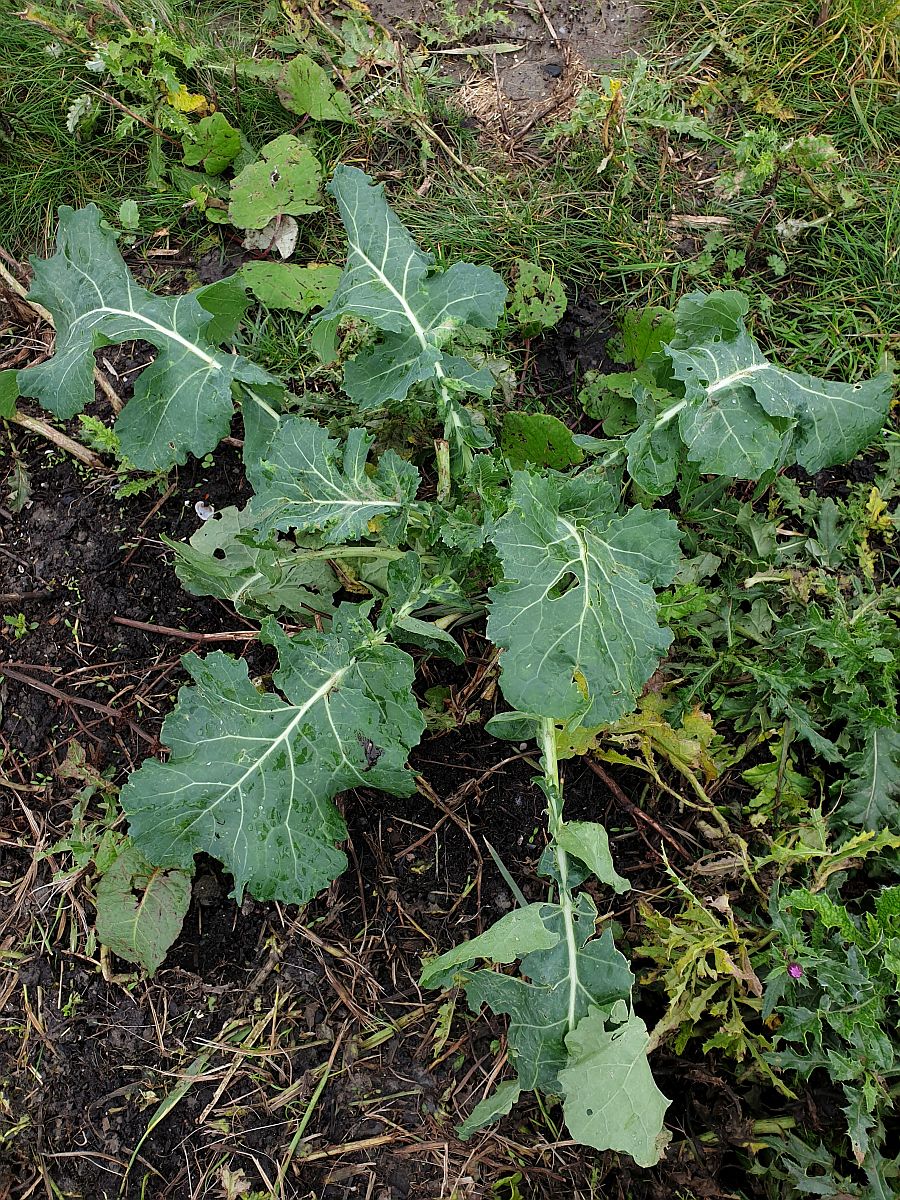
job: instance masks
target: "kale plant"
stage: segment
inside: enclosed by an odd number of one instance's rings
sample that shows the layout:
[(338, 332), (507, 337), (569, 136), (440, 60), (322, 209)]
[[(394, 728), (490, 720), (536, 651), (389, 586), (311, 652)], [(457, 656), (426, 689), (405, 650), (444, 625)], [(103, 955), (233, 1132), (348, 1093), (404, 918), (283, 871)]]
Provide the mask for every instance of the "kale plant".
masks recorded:
[[(62, 210), (57, 254), (36, 269), (34, 295), (52, 311), (59, 332), (55, 358), (18, 373), (18, 390), (68, 417), (89, 402), (94, 348), (139, 337), (158, 349), (115, 427), (124, 451), (136, 465), (155, 468), (210, 450), (227, 430), (236, 399), (244, 412), (244, 465), (255, 496), (242, 512), (231, 509), (176, 551), (176, 570), (190, 592), (230, 598), (240, 612), (262, 619), (260, 639), (278, 652), (271, 690), (260, 690), (242, 661), (220, 652), (183, 660), (191, 679), (162, 728), (169, 759), (145, 761), (120, 794), (136, 848), (159, 868), (188, 870), (200, 850), (217, 857), (233, 875), (236, 894), (303, 904), (344, 871), (346, 826), (334, 798), (358, 787), (405, 795), (416, 787), (406, 759), (425, 728), (414, 693), (417, 652), (464, 660), (453, 629), (486, 613), (486, 633), (500, 653), (500, 687), (509, 709), (487, 723), (495, 736), (538, 742), (549, 840), (539, 868), (549, 899), (518, 908), (480, 936), (424, 965), (424, 986), (462, 985), (471, 1004), (508, 1015), (511, 1076), (468, 1117), (463, 1135), (497, 1118), (529, 1089), (562, 1098), (570, 1133), (585, 1144), (627, 1152), (644, 1166), (656, 1162), (667, 1139), (662, 1126), (667, 1103), (649, 1073), (647, 1030), (632, 1005), (633, 977), (608, 928), (597, 937), (597, 905), (583, 885), (591, 880), (623, 892), (602, 825), (565, 819), (559, 756), (630, 712), (673, 640), (662, 623), (657, 590), (671, 586), (681, 563), (679, 527), (667, 510), (623, 501), (626, 468), (645, 500), (672, 490), (681, 464), (732, 478), (754, 478), (794, 460), (811, 469), (851, 457), (879, 428), (887, 410), (889, 383), (825, 384), (769, 363), (744, 327), (745, 301), (733, 293), (687, 296), (678, 307), (672, 337), (656, 351), (634, 393), (636, 429), (597, 455), (593, 438), (571, 443), (568, 470), (533, 446), (550, 445), (539, 413), (533, 438), (520, 420), (516, 466), (509, 445), (494, 445), (494, 371), (466, 330), (493, 330), (502, 316), (507, 287), (490, 268), (459, 262), (442, 271), (417, 247), (375, 184), (359, 170), (339, 166), (329, 186), (348, 232), (348, 261), (332, 299), (313, 322), (314, 345), (330, 358), (344, 317), (362, 318), (371, 327), (371, 340), (344, 368), (344, 386), (360, 417), (416, 402), (435, 429), (434, 464), (386, 451), (373, 459), (374, 437), (361, 425), (340, 440), (290, 407), (277, 382), (244, 358), (218, 349), (233, 337), (247, 300), (233, 279), (176, 299), (157, 297), (135, 285), (96, 209)], [(275, 618), (282, 613), (310, 627), (289, 636)], [(475, 967), (518, 963), (519, 975)]]

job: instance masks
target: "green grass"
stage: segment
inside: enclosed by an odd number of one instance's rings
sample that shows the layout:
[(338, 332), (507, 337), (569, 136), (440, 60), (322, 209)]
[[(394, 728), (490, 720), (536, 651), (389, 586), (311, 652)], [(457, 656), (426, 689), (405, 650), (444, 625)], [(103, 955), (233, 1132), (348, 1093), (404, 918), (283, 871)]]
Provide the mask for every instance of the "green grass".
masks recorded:
[[(643, 303), (673, 304), (688, 289), (738, 286), (750, 295), (758, 337), (788, 365), (846, 377), (874, 371), (887, 350), (900, 355), (899, 202), (896, 195), (900, 114), (896, 89), (898, 4), (881, 0), (830, 0), (826, 19), (817, 26), (818, 0), (786, 6), (779, 0), (707, 0), (701, 19), (690, 1), (654, 2), (655, 38), (647, 49), (649, 90), (708, 122), (713, 139), (702, 143), (642, 126), (639, 100), (624, 111), (609, 165), (596, 125), (519, 164), (482, 147), (453, 104), (450, 85), (430, 79), (424, 117), (463, 161), (487, 170), (483, 187), (453, 164), (412, 119), (403, 97), (388, 118), (368, 119), (363, 105), (359, 127), (318, 126), (314, 135), (324, 164), (349, 161), (385, 178), (392, 202), (417, 239), (441, 257), (488, 263), (508, 278), (517, 257), (551, 265), (573, 299), (585, 287), (614, 312)], [(16, 256), (48, 250), (58, 204), (96, 201), (111, 219), (126, 196), (139, 202), (142, 235), (167, 226), (176, 244), (198, 251), (234, 234), (212, 228), (172, 190), (159, 190), (146, 180), (151, 134), (142, 127), (119, 142), (112, 135), (119, 113), (106, 105), (93, 135), (80, 143), (64, 128), (67, 108), (92, 80), (83, 67), (89, 46), (83, 35), (53, 60), (45, 52), (49, 32), (8, 13), (0, 16), (0, 109), (10, 115), (16, 150), (0, 180), (6, 245)], [(838, 180), (856, 197), (851, 206), (829, 205), (792, 172), (781, 173), (770, 188), (728, 200), (716, 193), (715, 178), (732, 165), (727, 148), (746, 131), (773, 126), (785, 140), (813, 133), (831, 137), (842, 160), (813, 184), (829, 190)], [(223, 63), (264, 46), (264, 37), (285, 32), (280, 15), (269, 5), (155, 0), (157, 23), (183, 41), (217, 47)], [(226, 68), (188, 72), (187, 85), (209, 95), (255, 147), (297, 124), (267, 85), (235, 80)], [(305, 350), (302, 323), (286, 318), (258, 321), (250, 333), (254, 354), (299, 384), (316, 369)], [(341, 228), (328, 211), (304, 222), (296, 259), (339, 262), (344, 252)], [(708, 248), (701, 232), (677, 233), (669, 220), (678, 214), (728, 217), (730, 224)], [(782, 234), (784, 220), (814, 221), (792, 241)], [(148, 15), (132, 3), (128, 8), (137, 25)], [(694, 152), (706, 168), (703, 180), (694, 175)]]

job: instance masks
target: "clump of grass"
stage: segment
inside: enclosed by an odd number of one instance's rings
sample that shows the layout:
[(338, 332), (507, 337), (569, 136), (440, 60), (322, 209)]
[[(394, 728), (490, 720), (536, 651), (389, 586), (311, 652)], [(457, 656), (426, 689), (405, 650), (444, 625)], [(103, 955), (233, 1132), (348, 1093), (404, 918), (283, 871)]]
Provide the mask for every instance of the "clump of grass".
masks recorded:
[(758, 77), (770, 82), (783, 81), (795, 88), (816, 79), (826, 88), (838, 92), (850, 85), (866, 82), (887, 83), (896, 82), (900, 68), (900, 3), (896, 0), (803, 0), (786, 4), (783, 0), (709, 0), (702, 6), (706, 18), (698, 31), (696, 5), (689, 0), (668, 0), (665, 5), (653, 3), (654, 15), (667, 35), (680, 36), (686, 24), (700, 36), (711, 37), (731, 52), (732, 66), (740, 68), (742, 63)]

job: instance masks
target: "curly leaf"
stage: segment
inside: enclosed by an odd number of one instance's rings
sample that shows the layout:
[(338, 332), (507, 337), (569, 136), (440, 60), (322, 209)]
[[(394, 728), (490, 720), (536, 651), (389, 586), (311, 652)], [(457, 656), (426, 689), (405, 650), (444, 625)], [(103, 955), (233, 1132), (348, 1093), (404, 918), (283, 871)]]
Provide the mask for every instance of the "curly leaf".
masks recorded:
[(215, 345), (229, 337), (247, 304), (242, 288), (228, 280), (177, 298), (155, 296), (134, 282), (118, 250), (113, 232), (101, 224), (100, 210), (92, 204), (78, 211), (61, 206), (56, 252), (48, 261), (32, 260), (35, 278), (29, 296), (50, 310), (56, 329), (55, 355), (49, 360), (18, 372), (18, 385), (21, 395), (35, 398), (56, 415), (68, 419), (94, 400), (94, 349), (137, 339), (151, 343), (157, 350), (156, 358), (136, 379), (134, 394), (114, 425), (123, 455), (141, 469), (152, 471), (185, 462), (189, 452), (199, 456), (211, 451), (228, 432), (232, 413), (232, 384), (238, 380), (250, 383), (271, 383), (269, 375), (240, 356), (220, 353)]
[(567, 721), (579, 713), (585, 726), (613, 721), (628, 711), (672, 641), (671, 633), (658, 625), (654, 585), (671, 582), (679, 562), (678, 527), (665, 513), (635, 507), (622, 516), (608, 509), (609, 497), (598, 490), (596, 502), (591, 499), (592, 481), (573, 481), (565, 488), (557, 478), (514, 473), (509, 511), (498, 523), (492, 538), (503, 563), (504, 580), (490, 591), (491, 606), (487, 630), (491, 641), (503, 648), (501, 686), (510, 705), (523, 712)]
[(653, 353), (631, 382), (640, 425), (627, 441), (629, 471), (637, 483), (652, 494), (664, 495), (673, 489), (681, 446), (702, 472), (755, 480), (769, 470), (795, 461), (810, 472), (851, 459), (879, 430), (888, 412), (892, 377), (883, 374), (867, 381), (848, 384), (820, 380), (781, 368), (769, 361), (744, 325), (748, 301), (740, 292), (697, 293), (682, 297), (675, 314), (675, 328), (661, 352)]
[(432, 379), (449, 380), (459, 390), (490, 390), (490, 372), (475, 372), (466, 361), (441, 352), (456, 326), (466, 323), (482, 328), (494, 328), (503, 310), (507, 287), (492, 269), (459, 262), (442, 273), (433, 273), (433, 257), (421, 252), (385, 200), (382, 188), (356, 167), (339, 166), (327, 190), (336, 198), (348, 236), (348, 260), (337, 292), (316, 321), (325, 325), (344, 315), (360, 315), (389, 337), (349, 363), (345, 378), (347, 394), (361, 407), (371, 408), (404, 398), (412, 384)]
[(647, 1058), (648, 1035), (645, 1024), (620, 1001), (609, 1012), (594, 1006), (566, 1038), (568, 1064), (558, 1078), (564, 1096), (564, 1114), (569, 1131), (577, 1141), (594, 1148), (629, 1153), (639, 1166), (650, 1167), (659, 1161), (671, 1135), (663, 1129), (663, 1119), (670, 1102), (661, 1093), (654, 1082)]
[(220, 112), (215, 112), (203, 118), (183, 137), (184, 163), (188, 166), (202, 165), (205, 172), (210, 175), (217, 175), (224, 171), (240, 153), (241, 145), (240, 131), (233, 127)]
[(285, 541), (261, 541), (255, 536), (248, 512), (231, 507), (222, 510), (200, 527), (187, 544), (174, 541), (161, 534), (163, 542), (175, 551), (175, 572), (185, 589), (194, 596), (212, 596), (230, 601), (241, 615), (256, 618), (283, 610), (295, 614), (306, 608), (319, 612), (330, 611), (332, 598), (339, 584), (323, 553)]
[(200, 850), (219, 858), (234, 877), (234, 893), (239, 898), (246, 887), (255, 897), (303, 904), (345, 870), (346, 858), (334, 845), (346, 836), (346, 825), (332, 801), (335, 795), (352, 787), (374, 787), (399, 795), (409, 795), (415, 785), (405, 763), (409, 749), (417, 743), (425, 725), (412, 694), (414, 670), (411, 658), (395, 647), (383, 645), (356, 605), (338, 608), (330, 632), (307, 631), (289, 639), (271, 619), (263, 625), (263, 640), (276, 647), (280, 664), (272, 679), (282, 695), (260, 693), (248, 677), (246, 663), (216, 651), (202, 660), (189, 653), (183, 661), (195, 684), (182, 688), (176, 708), (165, 721), (162, 737), (172, 753), (166, 763), (148, 759), (130, 778), (120, 794), (133, 839), (148, 859), (163, 866), (188, 867)]
[(395, 545), (404, 535), (420, 480), (416, 468), (392, 451), (385, 452), (373, 473), (367, 473), (367, 457), (374, 438), (361, 429), (351, 429), (341, 454), (340, 443), (328, 437), (327, 431), (310, 418), (290, 417), (281, 421), (261, 461), (247, 470), (257, 494), (250, 507), (262, 537), (275, 529), (321, 532), (327, 544), (334, 545), (371, 535), (371, 523), (377, 521), (380, 535)]

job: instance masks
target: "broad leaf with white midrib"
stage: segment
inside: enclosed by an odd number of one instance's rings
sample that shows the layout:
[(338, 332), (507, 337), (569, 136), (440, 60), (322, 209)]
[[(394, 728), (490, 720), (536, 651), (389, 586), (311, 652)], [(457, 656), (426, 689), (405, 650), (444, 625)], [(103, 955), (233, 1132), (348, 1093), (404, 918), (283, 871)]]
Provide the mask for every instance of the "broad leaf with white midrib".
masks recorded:
[(361, 428), (350, 430), (343, 448), (317, 422), (297, 416), (284, 418), (269, 444), (261, 462), (247, 469), (257, 495), (251, 503), (251, 515), (263, 537), (274, 529), (320, 532), (326, 543), (335, 545), (371, 535), (370, 522), (377, 520), (382, 537), (395, 545), (401, 540), (414, 505), (420, 477), (416, 468), (392, 451), (386, 451), (371, 475), (366, 469), (368, 452), (375, 439)]
[(57, 415), (68, 419), (94, 400), (94, 349), (131, 340), (147, 341), (157, 349), (156, 359), (137, 376), (133, 394), (115, 424), (123, 455), (141, 469), (154, 470), (185, 462), (189, 452), (199, 456), (212, 450), (228, 432), (233, 409), (232, 384), (238, 380), (250, 383), (272, 382), (268, 374), (239, 356), (219, 353), (215, 343), (229, 337), (246, 305), (240, 284), (227, 281), (177, 298), (156, 296), (135, 283), (118, 250), (113, 232), (102, 227), (100, 209), (92, 204), (81, 210), (61, 207), (56, 253), (46, 261), (32, 259), (35, 275), (29, 298), (44, 305), (54, 318), (56, 330), (55, 354), (49, 360), (18, 372), (18, 385), (21, 395), (35, 398)]
[(581, 499), (573, 482), (563, 488), (559, 478), (514, 473), (509, 512), (498, 522), (493, 539), (503, 564), (504, 580), (490, 591), (489, 638), (504, 650), (501, 660), (501, 687), (508, 702), (520, 711), (566, 721), (579, 713), (585, 725), (614, 721), (633, 707), (633, 702), (672, 641), (670, 632), (659, 627), (653, 583), (664, 585), (672, 580), (679, 560), (678, 527), (665, 513), (634, 508), (622, 516), (596, 505), (595, 511), (583, 506), (593, 487), (588, 479), (583, 482)]
[(329, 633), (310, 631), (288, 638), (273, 620), (265, 622), (261, 639), (276, 646), (280, 664), (272, 679), (283, 695), (260, 693), (248, 678), (246, 663), (216, 651), (202, 660), (190, 654), (183, 660), (195, 684), (181, 690), (176, 708), (165, 722), (162, 735), (172, 754), (167, 763), (149, 759), (131, 776), (120, 795), (134, 841), (147, 858), (157, 865), (188, 867), (196, 853), (204, 851), (219, 859), (232, 874), (237, 898), (246, 889), (258, 898), (303, 904), (345, 870), (346, 858), (334, 845), (346, 836), (346, 826), (332, 799), (350, 787), (379, 788), (401, 796), (414, 790), (413, 776), (406, 766), (408, 750), (417, 743), (425, 726), (412, 695), (413, 661), (396, 647), (383, 645), (354, 605), (338, 609)]
[(328, 188), (337, 201), (348, 236), (348, 257), (342, 281), (327, 308), (315, 319), (322, 324), (348, 313), (365, 318), (388, 336), (384, 342), (358, 355), (346, 371), (345, 384), (349, 396), (361, 407), (370, 408), (403, 399), (413, 384), (431, 379), (455, 381), (456, 387), (485, 390), (486, 380), (463, 361), (441, 351), (454, 327), (463, 323), (493, 329), (503, 309), (507, 289), (498, 275), (489, 268), (458, 262), (442, 273), (433, 274), (433, 257), (422, 252), (385, 201), (383, 189), (357, 168), (339, 166)]
[(164, 534), (160, 537), (175, 553), (175, 572), (185, 589), (193, 595), (212, 596), (230, 601), (239, 614), (255, 618), (284, 610), (295, 615), (305, 608), (318, 612), (331, 611), (332, 598), (340, 583), (324, 556), (329, 552), (298, 546), (292, 540), (268, 541), (255, 536), (249, 511), (228, 507), (218, 512), (195, 532), (188, 543), (176, 542)]
[[(485, 1004), (494, 1012), (510, 1016), (508, 1037), (512, 1060), (522, 1090), (555, 1091), (559, 1072), (567, 1062), (566, 1036), (593, 1005), (608, 1005), (630, 997), (633, 978), (624, 956), (615, 949), (609, 929), (598, 940), (592, 937), (598, 910), (590, 897), (582, 893), (570, 913), (572, 938), (567, 937), (567, 922), (560, 904), (533, 904), (502, 919), (485, 934), (461, 945), (428, 965), (422, 977), (426, 986), (446, 986), (452, 972), (461, 980), (473, 1012)], [(519, 956), (523, 979), (490, 970), (470, 969), (474, 960), (487, 957), (492, 961), (506, 963)], [(509, 945), (502, 935), (509, 929)]]
[(893, 381), (886, 373), (854, 384), (826, 381), (784, 369), (769, 360), (744, 326), (749, 301), (741, 292), (693, 293), (682, 298), (675, 312), (675, 329), (660, 353), (654, 353), (641, 370), (654, 378), (654, 386), (647, 389), (635, 375), (633, 392), (640, 424), (626, 442), (629, 472), (637, 484), (654, 495), (665, 495), (674, 488), (680, 446), (702, 472), (744, 479), (758, 479), (767, 471), (796, 462), (810, 473), (848, 460), (876, 436), (888, 413)]
[(649, 1167), (657, 1163), (671, 1135), (663, 1129), (662, 1122), (669, 1103), (654, 1082), (647, 1057), (648, 1033), (643, 1021), (628, 1010), (625, 1002), (618, 1002), (609, 1012), (595, 1006), (566, 1037), (568, 1063), (559, 1076), (560, 1087), (564, 1095), (564, 1112), (569, 1133), (579, 1142), (600, 1149), (629, 1153), (640, 1166)]

